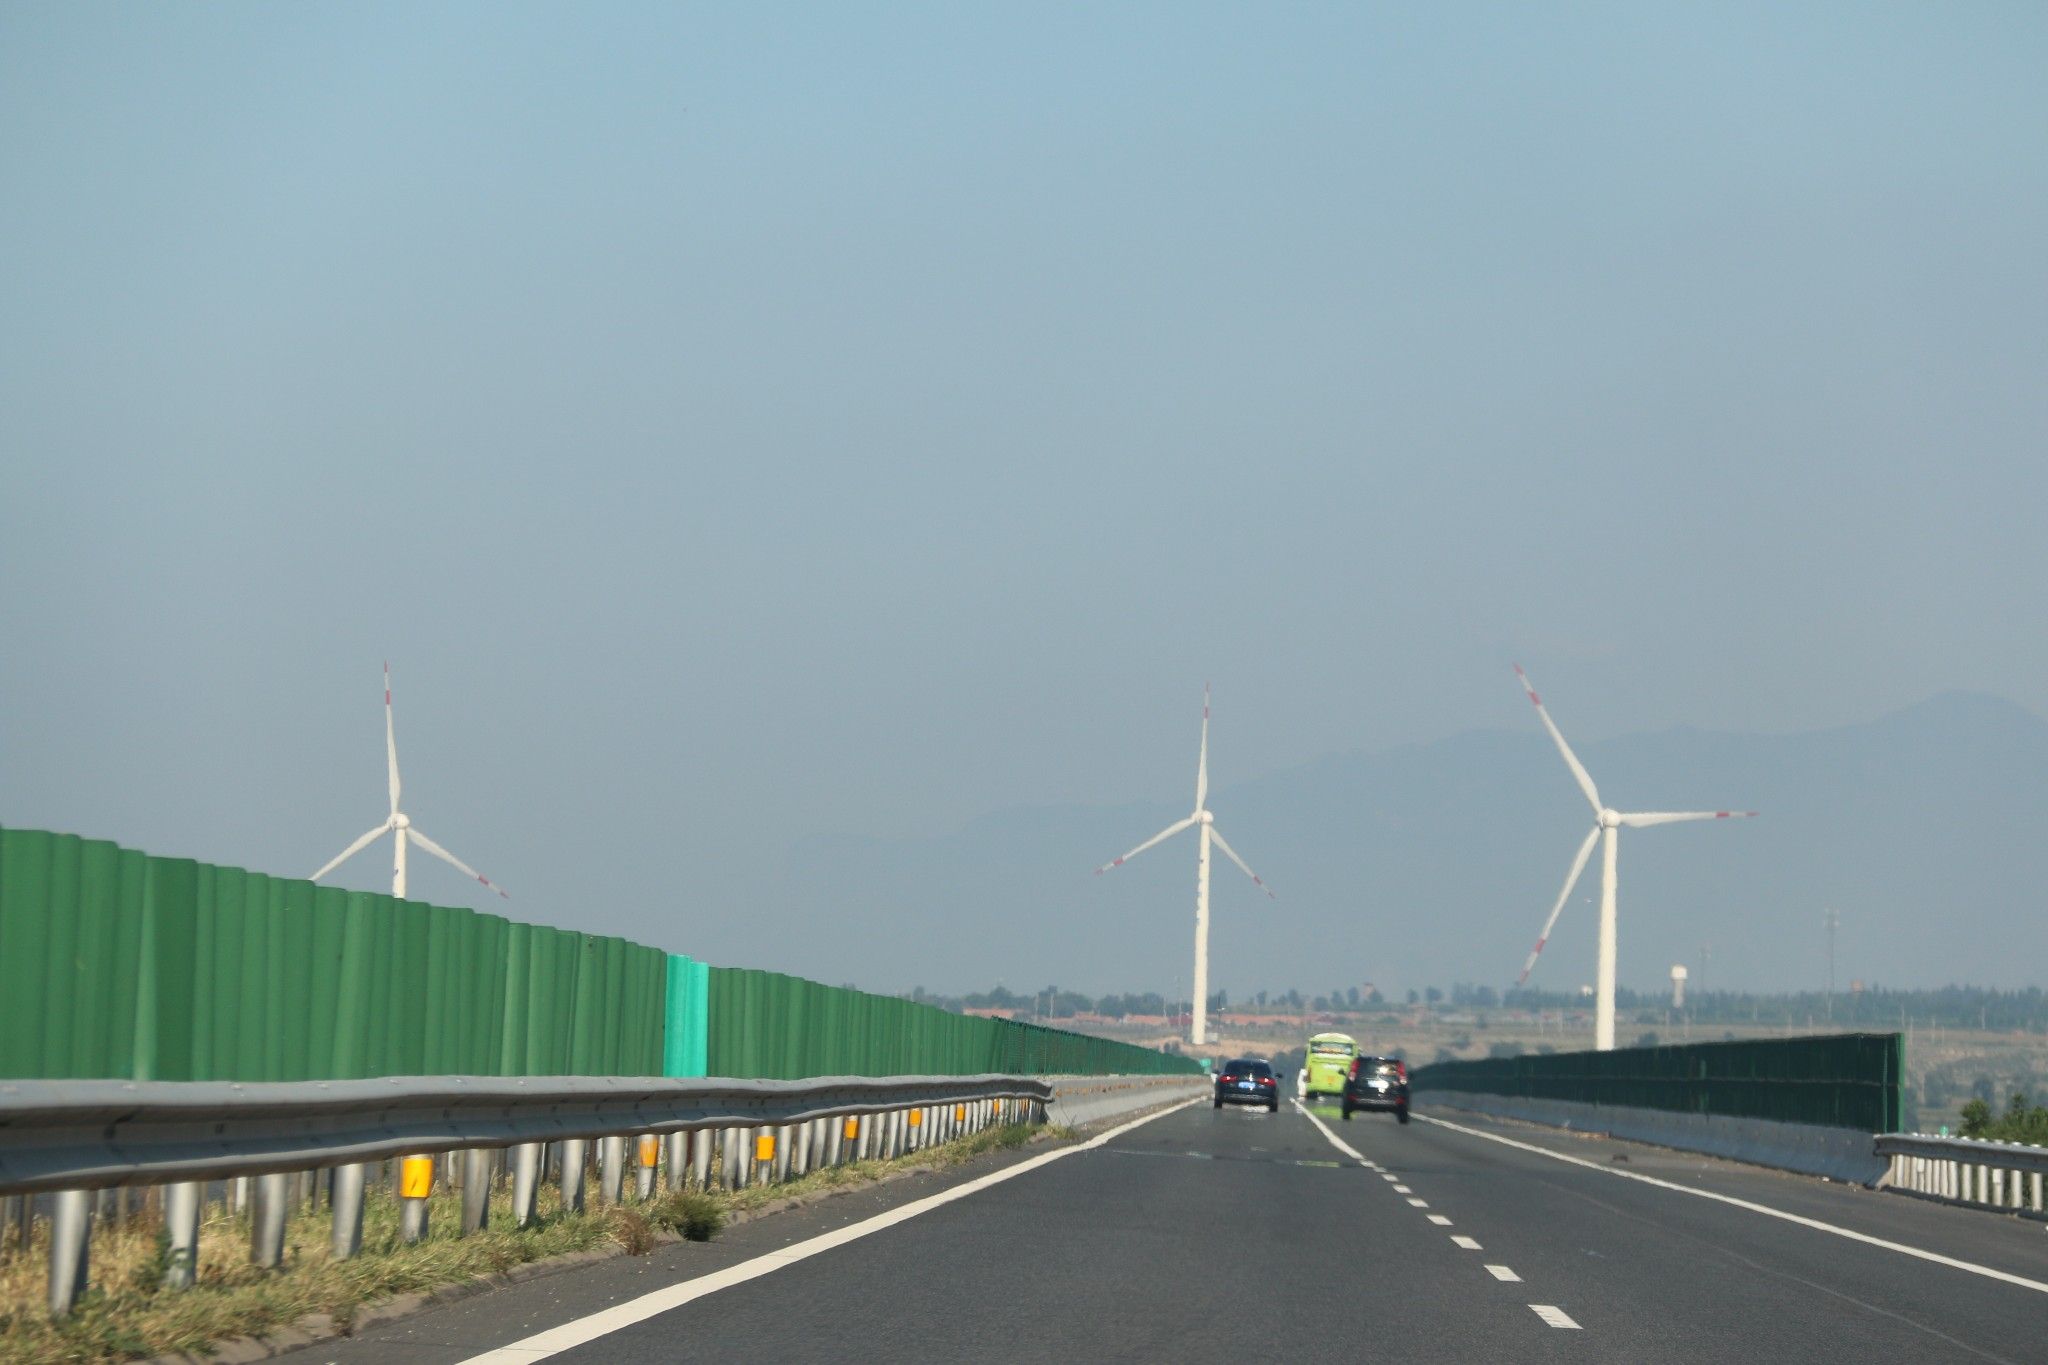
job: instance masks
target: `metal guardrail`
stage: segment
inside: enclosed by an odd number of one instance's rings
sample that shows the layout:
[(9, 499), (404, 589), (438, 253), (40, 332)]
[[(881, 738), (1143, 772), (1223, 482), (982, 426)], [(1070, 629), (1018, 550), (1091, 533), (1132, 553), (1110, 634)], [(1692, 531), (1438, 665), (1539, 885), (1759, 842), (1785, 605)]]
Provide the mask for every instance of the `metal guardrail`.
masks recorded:
[(96, 1190), (162, 1185), (169, 1288), (189, 1287), (195, 1280), (200, 1217), (211, 1183), (225, 1181), (238, 1211), (246, 1198), (251, 1210), (251, 1261), (266, 1268), (280, 1266), (289, 1209), (326, 1193), (333, 1217), (331, 1256), (344, 1259), (361, 1251), (365, 1183), (383, 1178), (381, 1162), (394, 1157), (404, 1241), (421, 1240), (437, 1165), (463, 1188), (460, 1234), (485, 1227), (492, 1181), (509, 1171), (514, 1226), (532, 1223), (542, 1177), (559, 1179), (564, 1209), (583, 1209), (594, 1138), (600, 1197), (609, 1203), (650, 1198), (663, 1168), (670, 1188), (735, 1188), (860, 1159), (887, 1159), (997, 1123), (1043, 1120), (1056, 1086), (1034, 1076), (831, 1077), (792, 1081), (554, 1077), (413, 1077), (341, 1082), (232, 1083), (17, 1081), (0, 1083), (0, 1191), (24, 1225), (40, 1195), (50, 1214), (49, 1310), (67, 1314), (86, 1287)]
[(1048, 1101), (1052, 1086), (1029, 1077), (833, 1077), (794, 1081), (549, 1077), (527, 1078), (417, 1077), (335, 1082), (217, 1083), (30, 1081), (0, 1083), (0, 1195), (257, 1175), (373, 1160), (415, 1152), (595, 1138), (623, 1132), (654, 1134), (702, 1128), (789, 1125), (819, 1118), (1002, 1097)]
[(1891, 1163), (1883, 1183), (1889, 1188), (1956, 1203), (2048, 1217), (2048, 1207), (2044, 1207), (2044, 1177), (2048, 1177), (2048, 1148), (2022, 1144), (1917, 1134), (1879, 1134), (1875, 1139), (1876, 1154)]

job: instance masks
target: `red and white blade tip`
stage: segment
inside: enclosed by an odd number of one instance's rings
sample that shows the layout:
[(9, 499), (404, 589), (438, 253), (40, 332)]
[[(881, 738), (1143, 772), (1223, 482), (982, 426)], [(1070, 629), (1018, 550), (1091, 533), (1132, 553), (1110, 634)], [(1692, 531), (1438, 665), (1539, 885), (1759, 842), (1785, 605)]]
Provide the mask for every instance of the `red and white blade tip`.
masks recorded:
[(1539, 707), (1542, 705), (1539, 695), (1521, 665), (1518, 663), (1513, 665), (1514, 670), (1525, 691), (1533, 704)]

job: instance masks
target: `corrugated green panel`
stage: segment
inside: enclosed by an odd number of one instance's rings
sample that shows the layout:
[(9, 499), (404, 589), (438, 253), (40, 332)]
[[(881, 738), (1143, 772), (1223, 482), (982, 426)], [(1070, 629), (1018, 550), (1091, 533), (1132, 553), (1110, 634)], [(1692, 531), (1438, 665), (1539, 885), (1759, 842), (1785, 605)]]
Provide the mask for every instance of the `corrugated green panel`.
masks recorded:
[(72, 973), (72, 1050), (66, 1074), (70, 1076), (117, 1076), (126, 1071), (127, 1046), (116, 1053), (112, 1047), (117, 977), (112, 972), (119, 953), (116, 945), (120, 931), (120, 849), (106, 841), (85, 841), (81, 843), (77, 942)]
[(315, 887), (298, 879), (273, 879), (271, 890), (274, 921), (273, 954), (277, 990), (275, 1041), (266, 1056), (266, 1080), (308, 1079), (325, 1074), (312, 1069), (309, 1039), (315, 962), (320, 936), (315, 908)]
[(110, 993), (104, 1070), (96, 1074), (112, 1078), (131, 1078), (137, 1075), (137, 1025), (142, 969), (141, 947), (143, 912), (149, 859), (137, 851), (117, 849), (116, 921), (111, 958)]
[(972, 1074), (988, 1071), (1156, 1074), (1197, 1070), (1190, 1060), (1116, 1042), (1013, 1022), (961, 1016), (920, 1003), (862, 993), (772, 973), (730, 968), (705, 968), (706, 1063), (710, 1075), (786, 1079), (825, 1074)]
[(192, 1080), (198, 1031), (195, 1006), (200, 960), (199, 909), (200, 865), (191, 860), (151, 858), (143, 907), (142, 972), (138, 989), (146, 994), (138, 999), (137, 1068), (138, 1079)]
[(81, 841), (77, 836), (59, 835), (51, 845), (48, 901), (51, 919), (42, 971), (48, 984), (48, 1006), (42, 1050), (46, 1074), (61, 1074), (70, 1067), (75, 1019), (69, 998), (77, 988)]
[(1416, 1090), (1466, 1091), (1763, 1119), (1876, 1132), (1895, 1131), (1902, 1115), (1903, 1038), (1897, 1034), (1857, 1034), (1543, 1055), (1436, 1064), (1416, 1070)]
[(0, 1075), (260, 1080), (431, 1073), (800, 1076), (836, 1073), (970, 1072), (997, 1069), (1185, 1069), (1186, 1063), (1143, 1050), (1002, 1021), (981, 1020), (774, 973), (720, 969), (618, 939), (510, 923), (500, 918), (175, 859), (160, 859), (69, 836), (0, 829)]
[(44, 1037), (48, 984), (46, 972), (51, 917), (49, 877), (53, 836), (40, 831), (0, 831), (0, 1064), (9, 1076), (32, 1078), (48, 1076)]
[(236, 1079), (262, 1078), (266, 1070), (265, 1043), (277, 1026), (272, 1010), (270, 943), (272, 927), (268, 876), (258, 873), (246, 873), (242, 885), (242, 937), (239, 946), (239, 1007), (228, 1028), (234, 1044), (232, 1070), (223, 1073), (223, 1078)]

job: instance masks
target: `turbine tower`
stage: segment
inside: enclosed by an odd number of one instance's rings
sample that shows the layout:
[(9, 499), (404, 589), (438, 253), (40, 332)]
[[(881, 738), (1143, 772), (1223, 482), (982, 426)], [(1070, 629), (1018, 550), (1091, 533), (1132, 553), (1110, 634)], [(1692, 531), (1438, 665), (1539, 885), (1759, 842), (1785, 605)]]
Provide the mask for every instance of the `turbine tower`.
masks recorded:
[(399, 810), (401, 787), (393, 724), (389, 669), (387, 661), (384, 666), (388, 773), (390, 811), (387, 819), (361, 836), (310, 877), (316, 882), (385, 833), (392, 832), (394, 840), (393, 896), (404, 899), (407, 887), (407, 849), (409, 843), (445, 861), (502, 897), (509, 899), (508, 893), (413, 827), (409, 817)]
[(1617, 941), (1616, 904), (1618, 828), (1639, 828), (1679, 822), (1754, 817), (1755, 811), (1666, 812), (1620, 813), (1604, 805), (1592, 780), (1548, 714), (1524, 670), (1516, 664), (1515, 673), (1596, 817), (1596, 824), (1577, 851), (1562, 889), (1515, 985), (1525, 984), (1561, 912), (1590, 856), (1596, 839), (1602, 842), (1602, 872), (1598, 951), (1596, 1012), (1596, 1050), (1605, 1051), (1614, 1049), (1615, 996)]
[(1209, 689), (1205, 683), (1202, 724), (1194, 812), (1094, 872), (1100, 875), (1192, 826), (1199, 828), (1196, 885), (1196, 908), (1191, 1043), (1199, 1047), (1207, 1043), (1208, 926), (1209, 922), (1210, 848), (1212, 842), (1271, 898), (1276, 896), (1226, 842), (1215, 827), (1213, 815), (1206, 808), (1207, 784), (1207, 732), (1210, 718)]

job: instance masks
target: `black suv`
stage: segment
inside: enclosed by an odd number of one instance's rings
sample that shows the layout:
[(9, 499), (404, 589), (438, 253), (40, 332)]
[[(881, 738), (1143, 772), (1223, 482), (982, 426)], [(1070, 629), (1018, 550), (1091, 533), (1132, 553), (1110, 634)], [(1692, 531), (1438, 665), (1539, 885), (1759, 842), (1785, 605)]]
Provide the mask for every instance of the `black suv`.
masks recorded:
[(1342, 1117), (1348, 1121), (1356, 1110), (1393, 1111), (1403, 1125), (1409, 1122), (1409, 1087), (1405, 1063), (1395, 1058), (1361, 1056), (1353, 1061), (1347, 1075), (1342, 1096)]
[(1229, 1061), (1217, 1076), (1214, 1095), (1214, 1107), (1220, 1110), (1226, 1103), (1263, 1105), (1270, 1112), (1277, 1112), (1279, 1105), (1278, 1081), (1270, 1065), (1265, 1061), (1249, 1058), (1241, 1058)]

